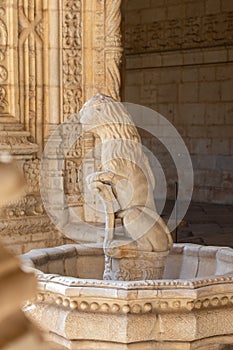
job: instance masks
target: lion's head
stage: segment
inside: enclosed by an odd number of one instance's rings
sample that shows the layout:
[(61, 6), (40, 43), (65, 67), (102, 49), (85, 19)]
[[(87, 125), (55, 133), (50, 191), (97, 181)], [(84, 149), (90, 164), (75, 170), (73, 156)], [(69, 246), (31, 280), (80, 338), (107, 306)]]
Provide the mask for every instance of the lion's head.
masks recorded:
[[(154, 188), (154, 177), (147, 158), (142, 149), (141, 139), (136, 127), (135, 126), (130, 115), (122, 103), (114, 101), (114, 99), (108, 96), (101, 94), (97, 94), (85, 103), (80, 112), (80, 121), (83, 126), (84, 131), (92, 132), (100, 136), (102, 142), (107, 148), (107, 141), (113, 142), (113, 146), (111, 150), (111, 159), (113, 164), (119, 164), (120, 160), (124, 161), (126, 159), (140, 167), (149, 176), (151, 184)], [(105, 159), (106, 162), (109, 161)]]

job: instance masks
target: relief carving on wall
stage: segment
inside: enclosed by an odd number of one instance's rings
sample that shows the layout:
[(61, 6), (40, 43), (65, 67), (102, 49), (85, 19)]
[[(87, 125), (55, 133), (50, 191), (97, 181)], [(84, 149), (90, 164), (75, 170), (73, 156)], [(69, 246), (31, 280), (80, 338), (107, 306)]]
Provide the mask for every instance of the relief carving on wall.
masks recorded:
[(233, 27), (232, 23), (233, 19), (233, 12), (208, 15), (200, 17), (194, 17), (181, 19), (157, 21), (152, 23), (133, 25), (126, 28), (125, 37), (125, 48), (127, 54), (132, 54), (172, 50), (199, 48), (218, 46), (222, 46), (233, 42)]
[(6, 12), (4, 8), (5, 2), (6, 1), (1, 1), (0, 4), (0, 113), (6, 113), (7, 111), (8, 102), (7, 91), (7, 87), (8, 71), (6, 65), (6, 54), (8, 42), (8, 35), (6, 21)]
[[(39, 192), (39, 175), (40, 159), (46, 138), (57, 125), (69, 116), (78, 112), (87, 96), (99, 92), (104, 92), (110, 94), (116, 99), (120, 99), (120, 65), (122, 53), (121, 32), (120, 33), (121, 14), (120, 10), (121, 0), (89, 0), (85, 1), (77, 0), (66, 0), (50, 2), (50, 0), (0, 0), (0, 124), (11, 122), (11, 128), (7, 135), (0, 131), (0, 150), (13, 150), (13, 156), (18, 157), (27, 181), (27, 193), (24, 199), (15, 204), (15, 209), (10, 205), (0, 215), (2, 225), (0, 231), (5, 233), (10, 232), (14, 226), (21, 232), (28, 232), (30, 226), (39, 231), (43, 228), (44, 223), (48, 226), (48, 219), (45, 215), (41, 202)], [(82, 171), (80, 164), (87, 145), (87, 139), (80, 143), (78, 141), (69, 152), (65, 161), (64, 174), (64, 187), (68, 203), (74, 207), (83, 206)], [(52, 117), (50, 112), (54, 104), (56, 108), (55, 114), (59, 117)], [(89, 44), (84, 43), (84, 35), (90, 36)], [(56, 62), (53, 62), (53, 49), (57, 50)], [(58, 72), (58, 77), (54, 84), (52, 75)], [(60, 92), (53, 96), (54, 87), (58, 87)], [(86, 16), (90, 16), (92, 25), (84, 20)], [(89, 81), (87, 78), (90, 69), (94, 71)], [(57, 65), (59, 68), (51, 71), (52, 65)], [(89, 52), (92, 52), (93, 60), (89, 60)], [(5, 226), (5, 219), (9, 219), (9, 225)], [(50, 40), (54, 41), (51, 49)], [(33, 219), (37, 224), (33, 225)]]
[(47, 101), (45, 90), (45, 86), (47, 85), (46, 76), (47, 63), (44, 53), (46, 45), (46, 40), (44, 40), (44, 32), (46, 24), (44, 7), (46, 0), (40, 1), (35, 0), (26, 2), (22, 0), (19, 0), (18, 4), (19, 36), (18, 42), (19, 60), (19, 76), (20, 98), (20, 109), (21, 121), (32, 136), (32, 140), (38, 144), (41, 152), (43, 133), (42, 125)]
[(81, 107), (82, 103), (82, 33), (81, 0), (65, 0), (63, 6), (63, 119), (65, 119), (72, 114), (77, 113)]
[(111, 1), (106, 1), (106, 30), (105, 34), (106, 46), (105, 52), (106, 66), (106, 80), (107, 94), (112, 97), (116, 100), (120, 100), (121, 76), (120, 72), (122, 55), (123, 50), (122, 47), (121, 22), (121, 0), (113, 0)]

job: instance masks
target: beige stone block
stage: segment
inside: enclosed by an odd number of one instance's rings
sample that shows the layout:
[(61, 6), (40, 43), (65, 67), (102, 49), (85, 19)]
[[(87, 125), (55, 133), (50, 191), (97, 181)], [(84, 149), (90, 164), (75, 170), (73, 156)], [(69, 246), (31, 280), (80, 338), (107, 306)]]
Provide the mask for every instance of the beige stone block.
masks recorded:
[(195, 126), (195, 125), (187, 129), (187, 136), (192, 137), (200, 138), (204, 137), (202, 138), (207, 138), (209, 136), (210, 138), (210, 135), (208, 135), (208, 132), (204, 125), (202, 126)]
[(138, 86), (127, 86), (125, 89), (125, 100), (128, 102), (132, 102), (136, 103), (140, 101), (140, 87)]
[[(164, 6), (165, 5), (165, 1), (167, 0), (151, 0), (151, 6), (152, 8), (156, 8), (160, 6)], [(169, 3), (169, 1), (171, 0), (168, 0), (168, 5)]]
[(75, 257), (69, 257), (71, 258), (66, 258), (64, 262), (64, 267), (65, 275), (68, 276), (77, 277), (77, 258)]
[(169, 6), (168, 5), (167, 12), (167, 19), (171, 20), (179, 18), (185, 18), (186, 14), (185, 8), (184, 4), (175, 4), (177, 5)]
[(217, 156), (216, 163), (217, 168), (220, 169), (228, 171), (233, 171), (233, 169), (232, 154), (231, 156), (219, 155), (221, 156)]
[[(157, 7), (154, 9), (151, 7), (140, 12), (141, 18), (141, 22), (144, 24), (148, 23), (152, 23), (156, 21), (161, 21), (166, 19), (166, 7), (164, 6), (162, 7)], [(127, 21), (128, 23), (128, 18)]]
[(202, 246), (199, 252), (199, 265), (198, 270), (197, 277), (201, 277), (210, 276), (215, 274), (216, 266), (216, 255), (218, 251), (219, 248), (217, 247), (208, 246), (206, 247)]
[(52, 260), (48, 261), (48, 272), (51, 274), (57, 274), (64, 275), (65, 273), (64, 267), (64, 263), (63, 260)]
[(230, 140), (230, 153), (233, 154), (233, 140)]
[[(146, 85), (151, 85), (160, 83), (161, 79), (160, 77), (161, 73), (160, 69), (155, 69), (153, 70), (144, 70), (143, 75), (143, 83)], [(140, 84), (142, 83), (140, 80)]]
[(187, 3), (186, 6), (186, 16), (189, 17), (198, 17), (204, 15), (205, 11), (205, 5), (203, 1), (195, 1), (197, 2)]
[(175, 119), (176, 123), (181, 123), (187, 125), (200, 125), (204, 124), (205, 118), (205, 108), (204, 104), (196, 103), (180, 103), (178, 106), (178, 111), (180, 112), (175, 115)]
[(233, 60), (233, 49), (228, 49), (228, 60), (231, 61)]
[(177, 88), (177, 84), (171, 83), (172, 84), (168, 84), (160, 85), (158, 89), (158, 102), (174, 102), (177, 100), (178, 94)]
[(193, 53), (188, 52), (184, 52), (183, 55), (183, 61), (184, 65), (201, 64), (202, 64), (204, 60), (203, 53), (204, 52), (196, 51), (191, 52)]
[(205, 169), (210, 170), (215, 169), (216, 165), (216, 157), (213, 155), (204, 155), (200, 154), (200, 156), (198, 158), (198, 168), (203, 169)]
[(216, 68), (216, 79), (219, 80), (232, 80), (233, 78), (233, 65), (232, 63), (228, 63), (230, 64), (221, 65), (217, 67)]
[(198, 269), (199, 261), (199, 251), (201, 247), (201, 246), (196, 245), (195, 247), (187, 244), (184, 249), (183, 254), (182, 264), (179, 277), (182, 278), (186, 279), (195, 277), (197, 273)]
[(101, 279), (103, 278), (104, 266), (104, 259), (101, 255), (100, 257), (96, 256), (92, 256), (91, 259), (87, 256), (79, 256), (77, 260), (77, 276), (80, 278), (86, 278)]
[(230, 248), (220, 248), (217, 253), (216, 255), (217, 261), (216, 271), (216, 275), (220, 275), (224, 273), (224, 274), (228, 273), (232, 273), (233, 259), (233, 257), (232, 252)]
[(213, 101), (219, 101), (220, 99), (220, 84), (217, 82), (202, 82), (204, 83), (200, 83), (199, 92), (199, 100), (204, 102)]
[(160, 73), (160, 79), (162, 84), (171, 83), (179, 83), (181, 78), (181, 73), (180, 68), (169, 68), (165, 69), (162, 69)]
[(137, 56), (133, 56), (129, 57), (131, 56), (126, 57), (126, 69), (130, 70), (131, 69), (137, 69), (142, 67), (142, 57), (139, 55), (135, 55)]
[(213, 154), (218, 155), (230, 155), (230, 140), (228, 139), (222, 139), (216, 138), (212, 140), (212, 150)]
[(221, 49), (217, 50), (208, 50), (204, 51), (204, 63), (226, 62), (227, 60), (227, 50), (225, 49)]
[(221, 84), (221, 100), (224, 101), (232, 101), (233, 95), (233, 81), (226, 81), (222, 83)]
[(134, 86), (141, 85), (143, 77), (143, 71), (137, 70), (128, 70), (126, 73), (126, 85), (129, 86)]
[(221, 125), (223, 126), (211, 125), (213, 126), (209, 126), (206, 130), (206, 134), (207, 132), (208, 137), (215, 138), (231, 138), (233, 134), (233, 125), (225, 125), (227, 126)]
[(225, 123), (228, 124), (232, 125), (233, 123), (233, 103), (224, 103), (225, 109)]
[(192, 154), (201, 154), (199, 155), (209, 154), (212, 150), (212, 140), (210, 139), (206, 139), (196, 138), (191, 140), (191, 145), (190, 150)]
[(130, 31), (130, 26), (137, 25), (140, 23), (141, 23), (141, 10), (140, 12), (137, 10), (131, 10), (131, 9), (128, 11), (126, 11), (125, 15), (127, 23), (126, 31), (127, 33), (128, 27)]
[(166, 53), (161, 55), (162, 59), (162, 65), (165, 66), (179, 66), (183, 64), (183, 57), (182, 53), (174, 52), (176, 53)]
[(159, 87), (152, 85), (143, 85), (141, 88), (141, 94), (140, 92), (141, 99), (141, 103), (147, 104), (145, 103), (151, 103), (152, 100), (154, 104), (155, 103), (156, 103), (158, 99), (158, 89)]
[(219, 0), (206, 0), (205, 7), (205, 13), (209, 15), (210, 14), (212, 14), (219, 13), (221, 8), (221, 1)]
[(149, 68), (160, 67), (162, 64), (162, 58), (161, 54), (157, 53), (156, 54), (152, 54), (144, 55), (142, 57), (142, 67), (145, 68)]
[(140, 0), (134, 0), (134, 1), (130, 3), (130, 9), (133, 10), (135, 9), (140, 10), (145, 9), (150, 7), (150, 0), (144, 0), (143, 2)]
[(182, 102), (197, 102), (198, 98), (198, 94), (199, 88), (197, 83), (193, 83), (191, 82), (189, 83), (184, 83), (179, 85), (179, 101)]
[(166, 279), (175, 279), (179, 278), (181, 268), (183, 259), (183, 246), (176, 247), (174, 246), (168, 255), (166, 264), (163, 278)]
[(216, 70), (217, 68), (213, 66), (201, 66), (199, 69), (199, 78), (197, 78), (201, 81), (214, 81), (216, 77)]
[[(225, 118), (224, 113), (224, 109), (222, 105), (220, 104), (214, 103), (212, 104), (205, 104), (205, 111), (206, 109), (205, 116), (205, 120), (207, 125), (219, 125), (224, 124), (224, 120)], [(214, 98), (213, 101), (215, 101)]]
[(232, 1), (226, 0), (221, 0), (222, 8), (223, 11), (233, 11), (233, 5)]
[(172, 103), (161, 103), (157, 105), (156, 108), (159, 113), (166, 118), (171, 122), (174, 120), (174, 116), (177, 115), (177, 105)]
[(182, 82), (187, 82), (198, 81), (198, 68), (192, 68), (188, 67), (186, 68), (184, 67), (182, 71)]

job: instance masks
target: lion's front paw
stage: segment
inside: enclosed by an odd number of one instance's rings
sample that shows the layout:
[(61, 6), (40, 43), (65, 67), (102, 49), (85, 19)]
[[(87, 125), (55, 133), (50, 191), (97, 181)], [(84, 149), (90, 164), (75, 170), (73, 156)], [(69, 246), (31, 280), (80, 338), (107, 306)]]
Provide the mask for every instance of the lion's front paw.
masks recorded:
[(89, 174), (86, 178), (86, 182), (88, 186), (89, 187), (93, 182), (98, 181), (98, 175), (96, 173), (93, 173)]

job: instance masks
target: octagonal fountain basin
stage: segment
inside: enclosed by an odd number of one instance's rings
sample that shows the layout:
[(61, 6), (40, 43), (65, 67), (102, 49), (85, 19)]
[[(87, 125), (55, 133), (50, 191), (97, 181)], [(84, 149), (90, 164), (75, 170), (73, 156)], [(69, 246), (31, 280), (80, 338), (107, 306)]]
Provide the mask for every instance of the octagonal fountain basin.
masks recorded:
[(189, 244), (175, 244), (167, 259), (163, 280), (147, 280), (130, 282), (126, 281), (103, 281), (104, 261), (104, 253), (100, 245), (80, 245), (76, 244), (44, 249), (34, 250), (22, 256), (25, 268), (29, 270), (34, 269), (38, 279), (38, 297), (26, 309), (26, 314), (48, 333), (49, 339), (61, 348), (90, 350), (88, 349), (125, 349), (141, 350), (164, 349), (220, 349), (217, 344), (233, 343), (233, 249), (225, 247), (204, 246)]

